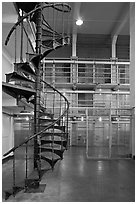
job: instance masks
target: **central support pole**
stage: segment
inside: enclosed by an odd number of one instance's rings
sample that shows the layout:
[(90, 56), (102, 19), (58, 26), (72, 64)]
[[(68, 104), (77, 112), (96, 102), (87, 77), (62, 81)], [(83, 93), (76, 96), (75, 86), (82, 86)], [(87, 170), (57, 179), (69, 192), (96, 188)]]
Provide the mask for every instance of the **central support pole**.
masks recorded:
[[(34, 115), (34, 133), (38, 133), (39, 131), (39, 118), (40, 102), (40, 96), (41, 88), (41, 84), (40, 80), (41, 80), (40, 70), (41, 66), (39, 61), (38, 67), (36, 69), (36, 80), (35, 84), (36, 94), (35, 98)], [(37, 11), (36, 18), (36, 54), (41, 54), (42, 35), (42, 12), (41, 8)], [(36, 136), (34, 140), (34, 168), (37, 168), (38, 166), (38, 161), (39, 155), (38, 138), (40, 136)], [(38, 6), (42, 6), (42, 3), (38, 3)]]

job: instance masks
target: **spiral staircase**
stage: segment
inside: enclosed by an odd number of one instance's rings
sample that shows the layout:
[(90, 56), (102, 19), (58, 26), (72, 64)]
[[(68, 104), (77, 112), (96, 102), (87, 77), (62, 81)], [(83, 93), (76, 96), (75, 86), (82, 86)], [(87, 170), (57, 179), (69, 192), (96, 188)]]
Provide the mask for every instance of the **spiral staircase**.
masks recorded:
[[(5, 193), (5, 199), (8, 199), (10, 195), (15, 196), (19, 191), (23, 189), (27, 192), (31, 189), (39, 189), (43, 174), (48, 170), (44, 166), (48, 164), (52, 170), (53, 170), (57, 162), (63, 159), (63, 152), (67, 149), (68, 139), (68, 117), (69, 103), (66, 97), (50, 84), (43, 80), (42, 59), (46, 57), (49, 53), (65, 45), (69, 45), (69, 36), (59, 34), (52, 29), (47, 23), (46, 25), (46, 29), (43, 28), (44, 24), (42, 19), (41, 27), (42, 33), (41, 37), (42, 47), (42, 52), (40, 53), (36, 51), (35, 53), (27, 53), (25, 62), (14, 63), (14, 72), (6, 74), (6, 82), (2, 82), (2, 87), (3, 91), (17, 99), (17, 102), (25, 99), (27, 104), (32, 104), (34, 111), (34, 115), (30, 118), (31, 128), (33, 134), (26, 138), (23, 142), (16, 146), (15, 146), (3, 155), (5, 157), (13, 153), (13, 164), (11, 178), (12, 176), (12, 186), (8, 189), (4, 189)], [(23, 20), (29, 16), (31, 20), (36, 23), (37, 15), (34, 15), (38, 12), (41, 12), (42, 8), (37, 6), (31, 10), (22, 17), (19, 20), (13, 27), (10, 32), (5, 43), (6, 45), (13, 31)], [(17, 162), (22, 158), (24, 162), (24, 173), (18, 181), (18, 175), (20, 170), (17, 167)], [(44, 5), (54, 7), (59, 10), (59, 6), (64, 4), (55, 4), (47, 3)], [(70, 6), (67, 6), (68, 10), (70, 10)], [(14, 84), (10, 83), (10, 82), (14, 81)]]

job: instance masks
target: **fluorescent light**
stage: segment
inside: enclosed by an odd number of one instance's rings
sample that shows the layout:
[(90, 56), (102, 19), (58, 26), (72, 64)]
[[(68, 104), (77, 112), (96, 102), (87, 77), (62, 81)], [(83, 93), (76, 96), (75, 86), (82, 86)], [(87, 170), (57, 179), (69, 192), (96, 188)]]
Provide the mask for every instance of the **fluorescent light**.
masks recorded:
[(99, 121), (102, 122), (102, 117), (99, 117)]
[(76, 22), (76, 26), (77, 25), (79, 26), (83, 24), (83, 20), (82, 19), (78, 19)]
[(29, 122), (29, 117), (28, 116), (25, 118), (27, 122), (28, 120)]

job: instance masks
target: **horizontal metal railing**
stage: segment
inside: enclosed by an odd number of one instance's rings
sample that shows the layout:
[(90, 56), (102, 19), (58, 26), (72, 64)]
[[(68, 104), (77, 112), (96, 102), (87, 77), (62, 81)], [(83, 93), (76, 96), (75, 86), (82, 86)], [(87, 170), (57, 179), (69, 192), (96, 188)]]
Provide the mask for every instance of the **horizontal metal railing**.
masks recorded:
[(60, 60), (45, 60), (45, 69), (44, 71), (46, 80), (50, 83), (58, 84), (68, 83), (66, 84), (73, 83), (82, 83), (89, 84), (93, 83), (98, 84), (128, 84), (130, 83), (129, 78), (129, 67), (130, 63), (128, 62), (122, 62), (104, 61), (86, 61)]

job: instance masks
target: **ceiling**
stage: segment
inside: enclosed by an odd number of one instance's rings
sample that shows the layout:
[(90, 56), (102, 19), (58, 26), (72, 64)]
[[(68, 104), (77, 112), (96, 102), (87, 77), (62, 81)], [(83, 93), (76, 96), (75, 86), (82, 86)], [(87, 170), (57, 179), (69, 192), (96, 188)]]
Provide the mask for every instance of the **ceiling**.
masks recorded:
[[(84, 22), (83, 24), (78, 30), (79, 33), (94, 34), (110, 34), (112, 33), (114, 28), (117, 27), (122, 23), (124, 17), (125, 19), (127, 15), (129, 15), (128, 11), (129, 5), (129, 3), (119, 2), (82, 2), (80, 6), (79, 12), (79, 16), (83, 18)], [(119, 34), (126, 35), (130, 34), (129, 33), (129, 22), (128, 17), (127, 20), (123, 26)], [(76, 3), (75, 6), (76, 7), (77, 7)]]
[[(86, 34), (91, 35), (100, 34), (111, 35), (112, 37), (115, 35), (129, 35), (129, 6), (130, 2), (69, 2), (70, 5), (72, 9), (71, 12), (69, 19), (69, 24), (71, 33), (77, 35), (82, 34)], [(17, 20), (17, 12), (16, 10), (13, 2), (3, 2), (2, 5), (2, 15), (3, 31), (2, 35), (3, 39), (3, 45), (4, 47), (4, 42), (8, 33), (13, 25)], [(84, 22), (82, 26), (76, 26), (75, 22), (79, 17), (83, 19)], [(10, 55), (12, 55), (13, 51), (6, 48)], [(61, 16), (59, 22), (57, 26), (61, 28)], [(25, 1), (24, 4), (26, 3)]]

